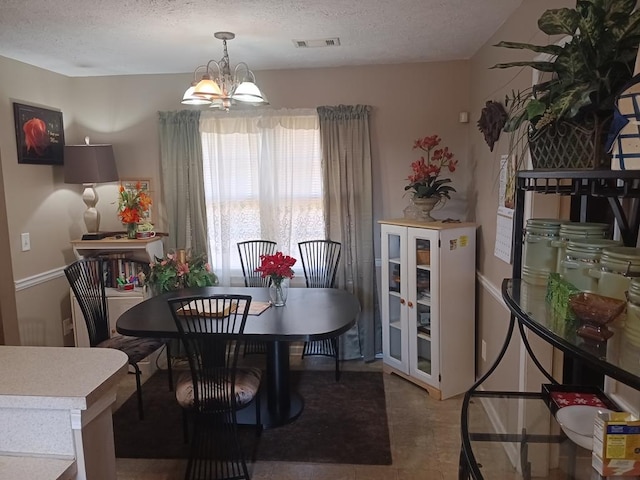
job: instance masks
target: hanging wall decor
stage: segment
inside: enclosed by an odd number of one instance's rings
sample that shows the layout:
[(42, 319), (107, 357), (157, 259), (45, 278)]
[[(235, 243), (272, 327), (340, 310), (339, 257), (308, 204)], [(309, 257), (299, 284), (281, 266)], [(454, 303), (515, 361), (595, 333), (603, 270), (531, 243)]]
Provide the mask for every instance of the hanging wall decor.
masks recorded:
[(64, 132), (62, 112), (13, 102), (18, 164), (63, 165)]

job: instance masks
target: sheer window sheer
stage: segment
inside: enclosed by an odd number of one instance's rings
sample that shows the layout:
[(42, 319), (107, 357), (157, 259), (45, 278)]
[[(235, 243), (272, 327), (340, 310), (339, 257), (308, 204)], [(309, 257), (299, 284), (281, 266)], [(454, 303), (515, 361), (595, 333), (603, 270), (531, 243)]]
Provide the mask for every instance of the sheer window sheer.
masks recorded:
[[(298, 258), (297, 242), (327, 237), (323, 198), (324, 192), (318, 115), (314, 109), (254, 112), (203, 112), (200, 118), (204, 171), (204, 182), (210, 261), (222, 285), (243, 284), (236, 243), (247, 240), (263, 239), (278, 242), (277, 250)], [(295, 279), (304, 283), (300, 262), (298, 260)]]

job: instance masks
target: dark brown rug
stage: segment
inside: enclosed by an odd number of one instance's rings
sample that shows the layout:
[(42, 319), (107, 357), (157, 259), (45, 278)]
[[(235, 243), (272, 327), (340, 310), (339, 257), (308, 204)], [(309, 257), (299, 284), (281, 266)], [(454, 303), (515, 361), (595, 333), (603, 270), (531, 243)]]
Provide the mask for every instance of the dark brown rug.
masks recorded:
[[(305, 406), (301, 416), (291, 424), (262, 431), (260, 438), (256, 437), (254, 429), (240, 428), (240, 433), (247, 457), (254, 460), (381, 465), (388, 465), (392, 462), (389, 440), (382, 373), (372, 372), (342, 372), (340, 381), (336, 382), (332, 371), (291, 371), (291, 382), (304, 399)], [(116, 456), (120, 458), (187, 458), (189, 446), (183, 442), (182, 417), (173, 392), (168, 392), (168, 383), (165, 372), (158, 372), (143, 385), (143, 396), (145, 404), (145, 419), (140, 421), (137, 416), (137, 401), (133, 394), (114, 415), (114, 427)]]

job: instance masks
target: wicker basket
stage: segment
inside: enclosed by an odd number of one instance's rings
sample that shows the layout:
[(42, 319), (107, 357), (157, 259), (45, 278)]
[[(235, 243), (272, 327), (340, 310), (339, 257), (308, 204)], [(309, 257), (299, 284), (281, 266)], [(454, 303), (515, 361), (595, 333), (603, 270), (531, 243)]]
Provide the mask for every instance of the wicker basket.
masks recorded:
[(611, 119), (601, 121), (591, 122), (591, 127), (568, 121), (560, 121), (554, 122), (533, 133), (529, 133), (529, 147), (534, 168), (547, 169), (609, 169), (611, 164), (611, 155), (604, 151), (604, 146)]
[(430, 250), (418, 250), (416, 251), (417, 263), (420, 265), (429, 265), (430, 263)]

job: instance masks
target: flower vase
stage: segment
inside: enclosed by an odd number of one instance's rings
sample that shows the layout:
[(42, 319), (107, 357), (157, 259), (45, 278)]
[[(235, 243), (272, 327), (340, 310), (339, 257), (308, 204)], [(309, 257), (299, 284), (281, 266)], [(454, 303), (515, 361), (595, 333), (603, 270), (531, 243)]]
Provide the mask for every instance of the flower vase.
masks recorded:
[(289, 285), (288, 279), (285, 278), (277, 280), (272, 280), (271, 284), (269, 288), (269, 292), (270, 298), (272, 305), (276, 307), (285, 306), (287, 298)]
[(438, 203), (441, 200), (437, 197), (427, 197), (423, 198), (414, 198), (413, 201), (414, 205), (420, 209), (420, 220), (428, 222), (432, 222), (436, 221), (430, 214), (433, 209)]
[(130, 239), (136, 239), (137, 227), (137, 223), (128, 223), (126, 224), (127, 238)]
[(413, 198), (410, 198), (409, 202), (410, 202), (408, 206), (403, 209), (404, 218), (414, 220), (420, 220), (422, 216), (422, 210), (416, 206)]

